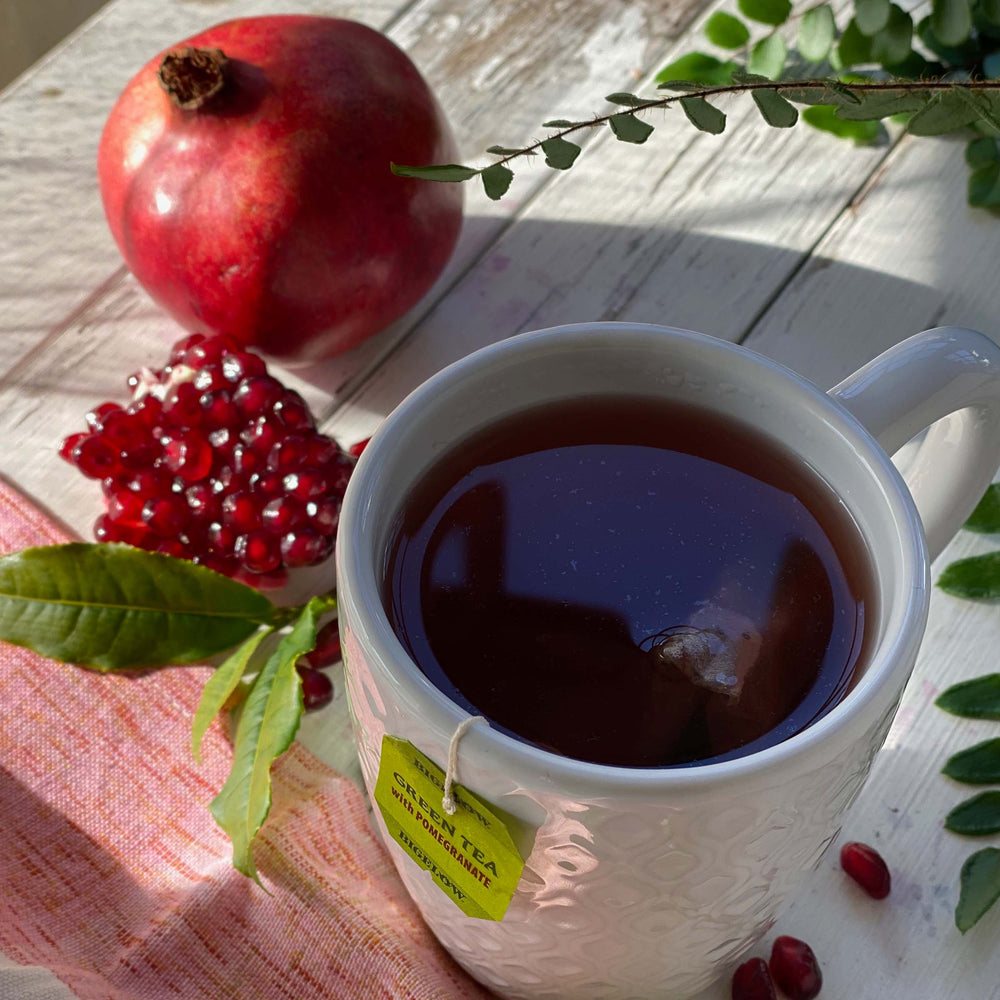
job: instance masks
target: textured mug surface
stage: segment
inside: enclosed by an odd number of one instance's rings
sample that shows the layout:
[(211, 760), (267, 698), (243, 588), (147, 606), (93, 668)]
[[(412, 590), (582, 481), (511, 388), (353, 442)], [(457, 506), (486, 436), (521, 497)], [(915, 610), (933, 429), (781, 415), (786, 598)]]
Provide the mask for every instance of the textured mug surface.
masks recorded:
[[(378, 809), (374, 815), (402, 879), (437, 938), (473, 976), (506, 998), (645, 999), (689, 997), (724, 972), (772, 926), (780, 907), (828, 846), (887, 732), (922, 638), (928, 602), (928, 558), (920, 516), (906, 485), (873, 434), (930, 422), (959, 407), (972, 407), (949, 434), (971, 472), (957, 499), (934, 491), (934, 538), (957, 529), (1000, 461), (1000, 353), (987, 339), (968, 331), (935, 331), (907, 341), (880, 369), (877, 361), (827, 394), (787, 370), (743, 348), (692, 333), (638, 324), (579, 324), (515, 337), (473, 354), (435, 376), (401, 403), (368, 445), (352, 477), (342, 513), (337, 555), (339, 608), (349, 695), (363, 774), (370, 794), (374, 791), (383, 735), (401, 736), (444, 767), (452, 735), (468, 715), (423, 677), (393, 632), (382, 604), (382, 578), (394, 523), (408, 492), (433, 463), (460, 440), (504, 416), (540, 403), (584, 395), (658, 395), (726, 413), (778, 441), (818, 472), (849, 508), (868, 547), (875, 574), (876, 605), (869, 656), (855, 687), (828, 715), (790, 739), (737, 760), (683, 768), (626, 768), (584, 763), (555, 755), (476, 724), (459, 743), (458, 781), (522, 823), (527, 864), (507, 913), (499, 922), (466, 917), (385, 832)], [(937, 409), (905, 392), (891, 373), (923, 363)], [(856, 399), (872, 434), (849, 412)], [(926, 361), (936, 344), (940, 360)], [(881, 378), (888, 387), (879, 407)]]

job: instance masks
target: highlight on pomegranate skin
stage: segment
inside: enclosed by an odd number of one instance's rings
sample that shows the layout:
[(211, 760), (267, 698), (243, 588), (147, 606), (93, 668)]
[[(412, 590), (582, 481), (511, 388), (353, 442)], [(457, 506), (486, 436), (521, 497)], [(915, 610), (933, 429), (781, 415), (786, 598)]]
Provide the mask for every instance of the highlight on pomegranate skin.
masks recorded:
[(769, 964), (769, 970), (775, 984), (788, 1000), (812, 1000), (819, 994), (822, 987), (822, 974), (816, 957), (809, 945), (798, 939), (788, 936), (779, 936), (773, 943)]
[(732, 983), (732, 1000), (776, 1000), (775, 987), (766, 963), (762, 958), (752, 958), (739, 966), (734, 973)]
[(889, 895), (891, 888), (891, 877), (888, 867), (880, 854), (868, 845), (858, 842), (848, 842), (843, 845), (840, 852), (840, 861), (843, 869), (868, 895), (875, 899), (884, 899)]
[[(140, 370), (126, 380), (133, 398), (125, 405), (106, 401), (86, 414), (87, 430), (65, 438), (59, 454), (87, 477), (101, 481), (107, 508), (94, 525), (95, 538), (102, 542), (120, 542), (190, 560), (265, 590), (285, 585), (288, 570), (323, 563), (333, 552), (344, 491), (356, 460), (317, 428), (304, 398), (268, 374), (264, 360), (227, 338), (193, 334), (175, 345), (163, 370)], [(324, 682), (316, 681), (317, 698), (326, 697)]]

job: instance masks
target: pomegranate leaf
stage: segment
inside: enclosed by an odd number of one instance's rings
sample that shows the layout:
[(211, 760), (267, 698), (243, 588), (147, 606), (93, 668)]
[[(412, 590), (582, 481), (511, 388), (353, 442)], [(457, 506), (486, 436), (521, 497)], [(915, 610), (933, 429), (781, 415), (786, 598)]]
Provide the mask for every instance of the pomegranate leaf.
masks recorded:
[(979, 851), (970, 856), (963, 865), (960, 877), (960, 896), (955, 912), (955, 922), (958, 929), (963, 934), (973, 927), (1000, 897), (1000, 849), (990, 847)]
[(949, 831), (966, 836), (981, 836), (1000, 832), (1000, 791), (990, 790), (978, 794), (964, 801), (950, 811), (945, 820), (945, 826)]
[(213, 673), (205, 685), (193, 719), (191, 737), (192, 754), (197, 763), (201, 764), (200, 749), (204, 735), (213, 719), (224, 708), (244, 674), (260, 644), (274, 630), (269, 628), (258, 631), (232, 653)]
[(197, 662), (235, 645), (281, 613), (256, 590), (191, 562), (118, 544), (69, 544), (31, 548), (0, 558), (0, 639), (31, 649), (44, 656), (105, 671)]
[(700, 130), (712, 134), (719, 134), (724, 131), (726, 122), (726, 115), (698, 95), (692, 97), (682, 98), (680, 102), (685, 113), (691, 123)]
[(632, 113), (625, 112), (612, 115), (608, 121), (615, 137), (621, 141), (637, 144), (643, 144), (654, 130), (653, 126), (637, 117)]
[(500, 163), (496, 163), (484, 169), (481, 176), (486, 194), (492, 200), (499, 200), (508, 191), (514, 175), (512, 171)]
[(955, 780), (969, 784), (988, 784), (1000, 782), (1000, 738), (994, 738), (977, 744), (951, 756), (942, 770), (945, 775)]
[(331, 598), (319, 597), (310, 600), (289, 632), (283, 637), (255, 680), (243, 706), (235, 737), (232, 769), (223, 787), (211, 804), (211, 812), (233, 842), (233, 864), (236, 869), (261, 884), (252, 856), (252, 842), (268, 814), (271, 803), (270, 766), (290, 745), (298, 729), (303, 709), (303, 700), (300, 677), (296, 669), (296, 661), (315, 647), (319, 618), (335, 604)]
[(1000, 672), (958, 683), (948, 688), (937, 698), (935, 704), (945, 711), (962, 717), (1000, 720)]
[(944, 570), (938, 578), (937, 585), (947, 593), (958, 597), (978, 599), (993, 599), (1000, 598), (1000, 552), (990, 552), (982, 555), (969, 557), (952, 562)]
[(541, 147), (546, 156), (546, 165), (559, 170), (570, 169), (581, 151), (579, 146), (558, 136), (554, 136), (541, 142)]
[(455, 164), (450, 164), (423, 166), (411, 166), (393, 163), (389, 164), (391, 172), (397, 176), (442, 182), (458, 182), (467, 180), (477, 175), (480, 171), (463, 165)]
[[(988, 487), (986, 492), (963, 526), (967, 530), (979, 533), (1000, 533), (1000, 484), (995, 483)], [(985, 143), (990, 149), (990, 154), (991, 159), (984, 163), (968, 161), (974, 166), (983, 166), (997, 159), (996, 140), (987, 137), (971, 142), (970, 147)], [(967, 161), (969, 156), (967, 148)]]

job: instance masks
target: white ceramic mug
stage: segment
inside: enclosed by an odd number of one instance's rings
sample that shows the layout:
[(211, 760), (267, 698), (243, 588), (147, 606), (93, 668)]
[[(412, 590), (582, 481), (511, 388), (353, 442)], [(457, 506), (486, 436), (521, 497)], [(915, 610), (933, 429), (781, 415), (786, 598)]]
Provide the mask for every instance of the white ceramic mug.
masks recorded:
[[(453, 734), (467, 714), (427, 680), (394, 634), (383, 606), (383, 576), (394, 521), (410, 490), (434, 462), (464, 438), (511, 413), (545, 402), (596, 394), (662, 396), (733, 416), (782, 444), (818, 472), (850, 509), (870, 552), (878, 603), (869, 654), (860, 679), (836, 708), (790, 739), (741, 758), (699, 766), (651, 769), (596, 765), (558, 756), (478, 724), (461, 737), (458, 776), (464, 788), (537, 830), (521, 881), (504, 918), (498, 922), (465, 916), (386, 832), (378, 808), (374, 813), (401, 877), (433, 932), (463, 967), (498, 994), (513, 998), (686, 998), (723, 973), (771, 927), (780, 906), (829, 845), (886, 735), (923, 637), (929, 594), (929, 564), (969, 513), (1000, 464), (1000, 348), (978, 332), (949, 328), (919, 334), (882, 355), (827, 393), (776, 363), (736, 345), (688, 332), (638, 324), (590, 323), (520, 335), (485, 348), (438, 373), (401, 403), (372, 439), (353, 474), (342, 511), (337, 554), (339, 609), (351, 706), (364, 779), (373, 794), (384, 734), (405, 738), (443, 768)], [(931, 429), (904, 482), (888, 456), (931, 423)]]

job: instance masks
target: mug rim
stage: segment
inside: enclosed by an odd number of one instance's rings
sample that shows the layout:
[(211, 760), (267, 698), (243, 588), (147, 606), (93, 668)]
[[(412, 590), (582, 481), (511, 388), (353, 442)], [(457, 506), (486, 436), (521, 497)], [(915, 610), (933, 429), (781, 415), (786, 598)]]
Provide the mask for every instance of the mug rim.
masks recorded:
[[(359, 645), (372, 651), (391, 673), (400, 697), (418, 699), (432, 708), (443, 727), (453, 732), (470, 714), (427, 679), (395, 634), (382, 603), (381, 583), (372, 560), (363, 558), (367, 533), (357, 530), (377, 491), (381, 470), (392, 458), (393, 445), (403, 428), (412, 427), (425, 407), (433, 407), (442, 387), (508, 354), (531, 350), (538, 342), (568, 341), (607, 333), (667, 336), (766, 370), (768, 377), (791, 384), (814, 404), (809, 420), (818, 427), (825, 421), (848, 438), (859, 455), (858, 468), (875, 479), (891, 503), (901, 556), (899, 580), (892, 580), (883, 592), (893, 592), (894, 615), (885, 615), (882, 635), (870, 655), (864, 674), (849, 692), (822, 717), (786, 739), (746, 755), (721, 761), (657, 767), (600, 764), (560, 755), (515, 738), (489, 726), (474, 726), (463, 737), (463, 754), (481, 751), (506, 758), (509, 774), (522, 768), (535, 773), (541, 768), (557, 785), (613, 784), (617, 794), (631, 790), (643, 793), (656, 789), (697, 789), (735, 779), (744, 779), (803, 758), (830, 741), (857, 738), (859, 726), (871, 723), (865, 709), (883, 702), (879, 695), (903, 686), (893, 684), (899, 671), (909, 673), (923, 633), (929, 600), (929, 563), (921, 519), (900, 473), (872, 434), (842, 405), (809, 380), (776, 361), (743, 346), (716, 337), (657, 324), (599, 321), (566, 324), (520, 333), (480, 348), (435, 373), (410, 392), (387, 416), (363, 452), (349, 482), (342, 509), (336, 549), (339, 601), (352, 607), (351, 620)], [(871, 559), (874, 575), (882, 583), (879, 565)]]

